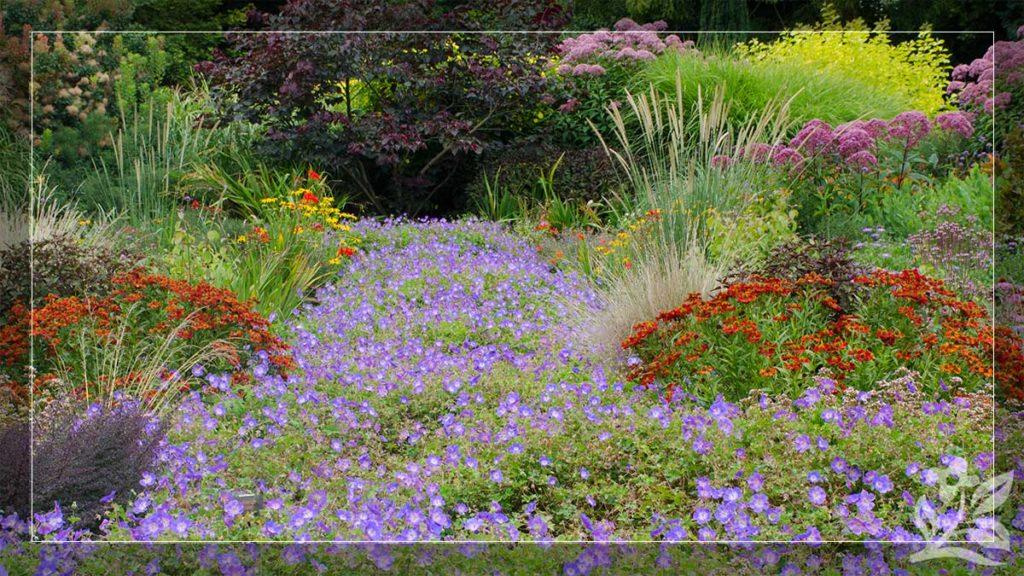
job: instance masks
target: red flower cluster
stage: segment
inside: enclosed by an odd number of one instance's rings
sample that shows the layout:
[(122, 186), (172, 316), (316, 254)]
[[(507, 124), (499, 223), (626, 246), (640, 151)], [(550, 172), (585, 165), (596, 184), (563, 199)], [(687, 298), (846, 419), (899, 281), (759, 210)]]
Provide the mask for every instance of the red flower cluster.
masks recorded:
[(864, 389), (901, 366), (923, 370), (932, 365), (951, 375), (991, 378), (993, 337), (983, 309), (975, 303), (960, 300), (938, 280), (929, 278), (912, 269), (894, 273), (881, 270), (853, 281), (863, 289), (857, 305), (846, 311), (829, 293), (833, 281), (817, 275), (807, 275), (794, 282), (782, 279), (756, 277), (724, 287), (708, 300), (694, 293), (679, 307), (660, 313), (655, 320), (639, 323), (621, 346), (635, 353), (642, 361), (628, 373), (628, 378), (647, 387), (661, 381), (668, 394), (685, 382), (694, 390), (714, 389), (715, 393), (730, 393), (734, 400), (743, 397), (751, 389), (800, 391), (814, 372), (827, 367), (840, 384)]
[(1008, 327), (1000, 326), (996, 328), (995, 351), (995, 359), (996, 369), (995, 374), (997, 386), (996, 390), (999, 396), (1008, 399), (1024, 402), (1024, 339)]
[[(196, 349), (214, 345), (219, 357), (225, 359), (229, 368), (240, 366), (246, 354), (265, 352), (272, 366), (285, 373), (293, 364), (287, 345), (270, 331), (270, 323), (245, 303), (239, 302), (233, 292), (204, 283), (196, 284), (136, 270), (113, 277), (114, 290), (104, 296), (78, 297), (49, 297), (43, 306), (32, 311), (17, 303), (8, 314), (10, 322), (0, 330), (0, 364), (11, 368), (27, 364), (29, 336), (36, 339), (36, 372), (45, 375), (58, 359), (66, 365), (70, 360), (69, 348), (84, 340), (101, 347), (123, 338), (137, 339), (174, 337)], [(10, 385), (15, 393), (23, 395), (25, 384), (16, 376)], [(96, 378), (128, 378), (120, 375), (97, 375)]]

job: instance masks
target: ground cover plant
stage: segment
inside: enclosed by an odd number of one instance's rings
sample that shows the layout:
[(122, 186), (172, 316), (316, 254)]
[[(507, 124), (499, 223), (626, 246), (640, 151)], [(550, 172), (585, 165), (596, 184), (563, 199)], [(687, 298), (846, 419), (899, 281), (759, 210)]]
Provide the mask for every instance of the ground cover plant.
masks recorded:
[[(739, 25), (764, 16), (744, 3), (632, 2), (599, 30), (562, 31), (601, 12), (583, 2), (292, 2), (258, 4), (240, 33), (202, 35), (9, 32), (0, 48), (0, 88), (15, 96), (0, 141), (0, 574), (113, 573), (497, 572), (514, 574), (715, 571), (726, 573), (1017, 573), (1023, 547), (1024, 258), (1015, 195), (1021, 76), (1014, 67), (1024, 39), (963, 56), (942, 33), (897, 34), (826, 7), (819, 23), (774, 34), (677, 34), (644, 13)], [(40, 7), (19, 1), (2, 22), (157, 22), (166, 3), (68, 3), (52, 21), (33, 16)], [(36, 123), (26, 126), (21, 103), (28, 87), (6, 82), (9, 60), (30, 46), (38, 56)], [(211, 1), (189, 19), (241, 23), (240, 14)]]

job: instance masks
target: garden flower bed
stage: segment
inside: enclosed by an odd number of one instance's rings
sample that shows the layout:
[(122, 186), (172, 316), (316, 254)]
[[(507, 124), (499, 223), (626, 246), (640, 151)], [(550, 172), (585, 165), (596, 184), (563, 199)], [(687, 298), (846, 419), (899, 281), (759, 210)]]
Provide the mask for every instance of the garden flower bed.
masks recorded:
[[(529, 245), (490, 223), (398, 222), (360, 226), (372, 244), (337, 283), (322, 289), (290, 324), (295, 374), (277, 374), (267, 353), (257, 354), (246, 371), (253, 381), (242, 385), (231, 373), (209, 372), (202, 376), (215, 392), (186, 399), (151, 472), (144, 474), (138, 494), (107, 522), (114, 539), (461, 540), (623, 539), (628, 540), (835, 540), (867, 535), (879, 539), (913, 539), (912, 509), (920, 498), (937, 497), (937, 475), (949, 465), (976, 475), (990, 470), (994, 458), (986, 433), (992, 404), (991, 391), (952, 393), (912, 372), (875, 384), (870, 391), (842, 390), (833, 378), (805, 376), (801, 393), (792, 399), (756, 393), (731, 403), (719, 396), (708, 404), (685, 392), (669, 401), (622, 380), (577, 348), (570, 329), (572, 304), (596, 307), (593, 291), (574, 275), (553, 270)], [(43, 515), (45, 532), (71, 529), (68, 509)], [(894, 434), (908, 434), (912, 441), (893, 441)]]
[[(640, 23), (621, 14), (594, 32), (563, 32), (604, 12), (552, 0), (482, 4), (291, 1), (247, 19), (251, 32), (202, 35), (32, 32), (50, 21), (32, 3), (16, 2), (20, 37), (0, 27), (0, 92), (6, 94), (8, 60), (32, 53), (31, 122), (15, 101), (0, 133), (0, 507), (0, 575), (94, 573), (482, 572), (591, 574), (695, 571), (809, 573), (1017, 573), (1024, 562), (1024, 417), (1024, 273), (1019, 195), (1024, 75), (998, 62), (1020, 65), (1024, 39), (998, 41), (979, 59), (977, 46), (926, 31), (906, 37), (823, 8), (819, 25), (775, 34), (720, 36), (670, 33), (681, 20)], [(150, 15), (96, 12), (70, 2), (53, 24)], [(744, 2), (701, 11), (701, 23), (747, 12)]]

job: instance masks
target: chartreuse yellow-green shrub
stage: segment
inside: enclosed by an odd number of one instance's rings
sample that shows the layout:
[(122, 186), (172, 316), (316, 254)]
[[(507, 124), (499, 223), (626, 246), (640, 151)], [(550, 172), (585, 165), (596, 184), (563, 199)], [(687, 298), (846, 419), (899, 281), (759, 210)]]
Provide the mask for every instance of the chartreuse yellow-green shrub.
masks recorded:
[(950, 56), (942, 41), (925, 29), (911, 39), (895, 38), (887, 32), (885, 23), (869, 30), (860, 22), (842, 25), (832, 19), (812, 30), (798, 30), (787, 32), (774, 42), (767, 43), (755, 40), (736, 46), (736, 55), (757, 63), (791, 64), (844, 76), (882, 93), (888, 93), (905, 99), (911, 108), (933, 115), (946, 107), (945, 90), (950, 70)]
[(786, 104), (789, 119), (797, 126), (816, 118), (834, 125), (860, 118), (890, 118), (913, 107), (909, 100), (889, 90), (881, 90), (845, 75), (821, 70), (794, 62), (758, 62), (738, 56), (731, 52), (706, 50), (685, 52), (669, 51), (646, 64), (645, 76), (661, 93), (678, 95), (689, 110), (701, 99), (706, 107), (717, 90), (722, 90), (728, 105), (729, 121), (740, 124), (757, 118), (766, 107)]

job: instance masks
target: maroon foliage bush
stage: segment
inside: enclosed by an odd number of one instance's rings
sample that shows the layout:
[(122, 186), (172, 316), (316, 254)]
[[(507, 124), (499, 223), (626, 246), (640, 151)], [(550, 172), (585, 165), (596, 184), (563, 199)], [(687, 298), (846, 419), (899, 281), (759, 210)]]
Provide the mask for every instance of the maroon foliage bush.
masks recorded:
[[(68, 513), (74, 508), (74, 515), (79, 518), (78, 528), (93, 528), (98, 525), (98, 517), (112, 502), (125, 502), (137, 488), (144, 472), (151, 467), (164, 433), (164, 425), (130, 405), (107, 409), (92, 410), (83, 417), (66, 412), (55, 415), (45, 430), (36, 425), (35, 436), (36, 447), (31, 457), (35, 477), (30, 477), (29, 423), (15, 423), (0, 433), (0, 451), (3, 455), (4, 466), (0, 468), (0, 507), (5, 513), (16, 512), (21, 518), (28, 518), (31, 502), (34, 498), (35, 512), (42, 513), (52, 510), (56, 502)], [(30, 483), (34, 489), (30, 495)]]
[[(559, 34), (453, 33), (449, 30), (560, 30), (568, 16), (556, 0), (473, 2), (405, 1), (400, 2), (293, 0), (274, 16), (252, 13), (250, 26), (276, 32), (231, 36), (228, 49), (197, 68), (208, 77), (232, 117), (259, 123), (266, 129), (262, 150), (274, 159), (319, 166), (353, 184), (360, 198), (377, 209), (414, 213), (451, 207), (459, 202), (475, 156), (496, 144), (511, 141), (530, 131), (549, 82), (542, 73)], [(293, 33), (304, 30), (376, 32), (372, 33)], [(375, 33), (389, 30), (421, 33)]]

